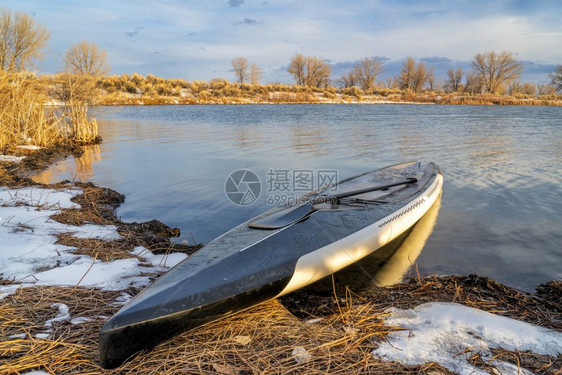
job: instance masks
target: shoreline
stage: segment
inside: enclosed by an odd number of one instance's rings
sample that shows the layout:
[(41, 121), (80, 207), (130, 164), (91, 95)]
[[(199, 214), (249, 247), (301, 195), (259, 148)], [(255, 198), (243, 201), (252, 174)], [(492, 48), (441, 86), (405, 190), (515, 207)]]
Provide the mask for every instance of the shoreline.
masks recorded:
[[(535, 294), (521, 292), (490, 279), (476, 275), (423, 277), (418, 276), (390, 287), (380, 288), (359, 296), (346, 289), (320, 295), (311, 293), (310, 288), (306, 288), (180, 335), (158, 346), (152, 351), (124, 364), (117, 371), (136, 373), (174, 371), (232, 374), (253, 373), (275, 373), (280, 371), (316, 373), (381, 372), (410, 373), (454, 373), (449, 367), (435, 362), (406, 365), (378, 358), (370, 353), (401, 328), (384, 325), (389, 308), (408, 310), (430, 303), (445, 302), (467, 306), (562, 332), (562, 281), (553, 281), (537, 286)], [(52, 285), (17, 287), (17, 281), (0, 277), (0, 288), (14, 289), (3, 297), (0, 289), (0, 354), (0, 372), (14, 373), (38, 370), (56, 373), (88, 372), (113, 373), (98, 367), (97, 333), (107, 318), (132, 296), (141, 290), (142, 285), (131, 285), (112, 290), (78, 284), (64, 287)], [(179, 232), (156, 220), (144, 223), (123, 223), (115, 213), (115, 209), (126, 198), (116, 191), (86, 183), (63, 182), (52, 184), (36, 184), (27, 175), (28, 170), (45, 168), (56, 159), (80, 152), (79, 148), (34, 151), (21, 149), (18, 154), (28, 156), (19, 163), (0, 163), (0, 190), (28, 188), (75, 192), (67, 207), (42, 207), (28, 200), (10, 205), (15, 209), (22, 206), (57, 211), (48, 218), (62, 225), (81, 227), (87, 225), (114, 226), (120, 239), (82, 238), (63, 232), (56, 233), (56, 244), (70, 249), (71, 257), (83, 256), (93, 260), (93, 264), (109, 264), (134, 258), (147, 270), (147, 281), (166, 271), (153, 265), (157, 255), (170, 256), (175, 253), (192, 254), (199, 246), (176, 244), (169, 240)], [(482, 353), (472, 352), (467, 364), (485, 372), (499, 366), (496, 360), (548, 374), (562, 372), (562, 357), (511, 350), (495, 351), (493, 360)], [(24, 232), (31, 229), (21, 226)]]
[(168, 105), (172, 106), (177, 105), (340, 105), (358, 104), (365, 105), (462, 105), (485, 106), (534, 106), (557, 107), (562, 106), (562, 100), (523, 99), (519, 99), (496, 97), (480, 97), (447, 101), (437, 100), (430, 98), (423, 100), (383, 100), (379, 99), (333, 100), (326, 99), (320, 100), (299, 101), (267, 100), (258, 100), (234, 98), (221, 98), (200, 100), (198, 99), (186, 99), (174, 97), (161, 97), (157, 98), (122, 98), (118, 100), (102, 100), (92, 104), (93, 107), (100, 106), (145, 106)]

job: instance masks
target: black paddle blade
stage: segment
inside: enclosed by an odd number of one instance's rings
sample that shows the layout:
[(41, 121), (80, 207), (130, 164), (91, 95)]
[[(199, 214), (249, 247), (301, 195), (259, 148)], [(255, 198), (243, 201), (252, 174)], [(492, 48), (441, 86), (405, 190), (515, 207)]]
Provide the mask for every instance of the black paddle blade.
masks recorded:
[(249, 228), (264, 229), (269, 229), (267, 230), (278, 229), (284, 227), (299, 221), (305, 218), (315, 210), (312, 203), (306, 203), (305, 204), (287, 208), (276, 213), (268, 216), (258, 221), (253, 222), (249, 224)]

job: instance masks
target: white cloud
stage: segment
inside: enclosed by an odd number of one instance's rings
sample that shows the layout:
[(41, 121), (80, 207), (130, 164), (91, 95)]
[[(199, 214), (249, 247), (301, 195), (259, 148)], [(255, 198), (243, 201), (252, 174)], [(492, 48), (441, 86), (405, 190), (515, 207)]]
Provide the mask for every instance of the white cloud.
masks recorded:
[[(71, 44), (82, 39), (96, 42), (108, 51), (110, 65), (115, 73), (131, 73), (131, 67), (144, 68), (139, 73), (161, 74), (160, 69), (151, 60), (149, 54), (157, 50), (167, 50), (158, 56), (171, 76), (195, 79), (208, 79), (218, 75), (228, 76), (229, 61), (236, 56), (245, 56), (266, 69), (265, 82), (270, 78), (267, 71), (286, 65), (293, 54), (297, 52), (318, 56), (337, 62), (354, 61), (366, 56), (387, 56), (395, 60), (406, 57), (442, 56), (454, 60), (468, 61), (478, 52), (507, 49), (516, 53), (518, 58), (545, 64), (553, 64), (562, 62), (562, 25), (552, 15), (560, 12), (562, 5), (549, 3), (531, 4), (519, 4), (503, 1), (475, 5), (471, 2), (410, 2), (406, 5), (365, 0), (348, 4), (332, 1), (287, 2), (272, 0), (264, 7), (261, 1), (242, 3), (236, 0), (237, 7), (230, 7), (227, 1), (214, 3), (186, 2), (167, 0), (156, 3), (141, 0), (133, 7), (103, 0), (93, 5), (57, 1), (46, 4), (37, 0), (22, 3), (10, 0), (6, 3), (9, 8), (35, 12), (38, 19), (53, 32), (50, 44), (51, 53), (40, 67), (41, 71), (55, 71), (61, 68), (60, 56)], [(58, 11), (62, 6), (66, 9), (63, 14)]]

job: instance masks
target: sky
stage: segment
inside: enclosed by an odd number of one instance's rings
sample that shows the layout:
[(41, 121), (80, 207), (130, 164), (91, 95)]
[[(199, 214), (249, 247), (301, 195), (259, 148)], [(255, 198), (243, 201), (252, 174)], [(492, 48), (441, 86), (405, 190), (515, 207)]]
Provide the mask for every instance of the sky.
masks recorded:
[(338, 78), (363, 57), (376, 57), (384, 64), (381, 79), (398, 75), (403, 60), (410, 56), (434, 68), (436, 79), (445, 79), (446, 69), (459, 67), (466, 71), (471, 69), (470, 60), (480, 52), (509, 50), (526, 65), (520, 80), (541, 83), (548, 83), (548, 75), (562, 60), (562, 1), (522, 0), (469, 0), (451, 1), (403, 0), (393, 1), (371, 0), (346, 1), (336, 0), (220, 0), (214, 1), (146, 0), (126, 1), (107, 0), (87, 1), (53, 0), (0, 0), (0, 8), (27, 12), (50, 30), (51, 36), (44, 58), (38, 62), (37, 70), (42, 73), (52, 73), (62, 70), (63, 55), (72, 44), (84, 40), (95, 43), (107, 51), (111, 74), (146, 74), (190, 80), (207, 80), (218, 77), (235, 80), (230, 62), (235, 57), (245, 57), (264, 71), (262, 83), (293, 83), (292, 77), (286, 71), (291, 57), (297, 53), (324, 58), (332, 67), (332, 78)]

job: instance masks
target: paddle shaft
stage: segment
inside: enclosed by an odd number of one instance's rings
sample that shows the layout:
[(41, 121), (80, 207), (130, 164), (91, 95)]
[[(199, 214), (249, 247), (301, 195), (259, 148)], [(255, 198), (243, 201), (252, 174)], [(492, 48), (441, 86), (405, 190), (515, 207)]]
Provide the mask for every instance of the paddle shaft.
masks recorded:
[(317, 204), (329, 202), (336, 202), (343, 198), (344, 198), (365, 193), (388, 188), (405, 184), (416, 183), (418, 180), (415, 178), (408, 178), (408, 179), (400, 181), (382, 185), (374, 186), (362, 189), (346, 192), (341, 193), (315, 199), (312, 203)]
[(325, 203), (337, 204), (340, 199), (351, 196), (388, 188), (400, 185), (418, 182), (416, 178), (408, 178), (408, 179), (382, 185), (374, 186), (358, 190), (351, 191), (322, 197), (318, 197), (306, 203), (294, 207), (290, 207), (284, 211), (278, 212), (262, 219), (249, 224), (249, 227), (261, 229), (276, 229), (284, 227), (299, 221), (305, 218), (317, 209), (313, 205)]

